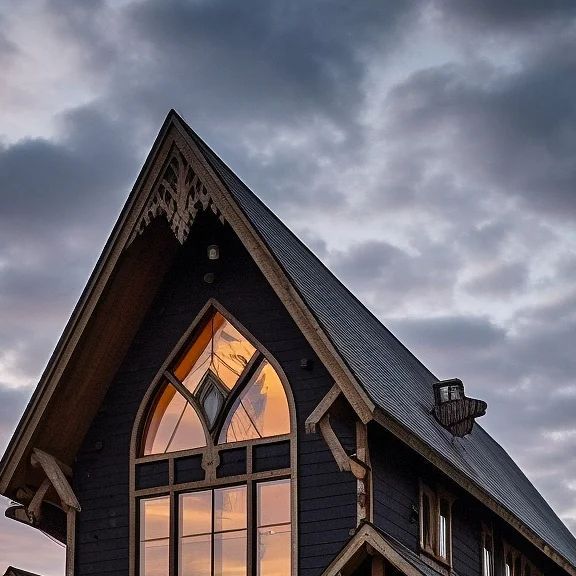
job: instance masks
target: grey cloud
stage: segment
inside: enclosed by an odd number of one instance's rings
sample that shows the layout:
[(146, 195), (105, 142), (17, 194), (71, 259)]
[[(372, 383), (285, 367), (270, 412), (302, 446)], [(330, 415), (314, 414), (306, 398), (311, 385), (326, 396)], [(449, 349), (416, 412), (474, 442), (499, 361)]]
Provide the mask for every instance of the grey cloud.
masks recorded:
[[(576, 63), (570, 56), (575, 38), (567, 38), (546, 49), (538, 58), (528, 62), (517, 73), (507, 74), (489, 67), (447, 65), (415, 73), (407, 81), (391, 90), (388, 102), (393, 123), (387, 127), (395, 134), (402, 134), (404, 138), (421, 134), (435, 153), (434, 161), (446, 170), (465, 170), (473, 186), (524, 199), (536, 210), (545, 210), (563, 218), (574, 214), (575, 203), (576, 163), (573, 153), (576, 141)], [(422, 157), (421, 162), (429, 162), (428, 157)]]
[(415, 346), (441, 350), (443, 354), (450, 350), (459, 351), (463, 349), (483, 350), (502, 342), (506, 336), (505, 330), (494, 325), (487, 317), (472, 317), (447, 316), (443, 317), (419, 319), (408, 319), (385, 322), (403, 339), (409, 340)]
[(540, 26), (561, 20), (565, 21), (576, 15), (576, 9), (572, 0), (552, 0), (544, 2), (537, 0), (510, 0), (502, 3), (496, 0), (461, 2), (457, 0), (450, 0), (446, 2), (437, 2), (436, 6), (442, 11), (447, 19), (462, 18), (467, 24), (475, 27), (480, 26), (484, 29), (500, 29), (524, 31), (531, 26)]
[(31, 393), (31, 389), (18, 389), (6, 388), (0, 382), (0, 450), (3, 452), (18, 421), (20, 415), (23, 411), (29, 398)]
[(503, 298), (522, 291), (526, 288), (529, 275), (527, 265), (518, 262), (509, 264), (505, 263), (494, 266), (484, 273), (478, 275), (464, 284), (463, 288), (470, 293), (478, 295), (482, 295)]
[(104, 218), (108, 225), (120, 207), (135, 166), (129, 141), (113, 121), (96, 110), (87, 107), (69, 112), (62, 120), (65, 136), (61, 142), (56, 142), (40, 139), (22, 141), (0, 150), (0, 199), (3, 209), (0, 216), (4, 233), (35, 236), (39, 228), (49, 227), (54, 231), (63, 226), (73, 226), (74, 220), (80, 215), (91, 213), (93, 225)]
[(333, 252), (328, 259), (331, 268), (345, 283), (371, 303), (382, 314), (387, 315), (401, 310), (403, 306), (409, 306), (411, 300), (430, 301), (438, 299), (446, 305), (451, 301), (453, 284), (459, 261), (458, 256), (443, 246), (428, 245), (425, 252), (410, 254), (384, 241), (366, 241), (353, 246), (345, 252)]
[(2, 265), (0, 272), (1, 358), (10, 365), (11, 377), (22, 377), (26, 381), (37, 378), (85, 282), (130, 186), (130, 178), (135, 174), (135, 160), (126, 130), (129, 125), (119, 126), (95, 108), (85, 107), (68, 112), (61, 120), (62, 136), (59, 142), (38, 139), (22, 141), (0, 150), (0, 261)]
[[(281, 1), (272, 2), (262, 1), (250, 4), (221, 1), (191, 3), (180, 0), (160, 3), (150, 1), (138, 3), (128, 12), (128, 18), (133, 24), (132, 33), (137, 32), (150, 46), (157, 64), (162, 63), (170, 76), (179, 75), (178, 82), (188, 83), (193, 90), (187, 97), (194, 101), (194, 94), (201, 97), (210, 91), (212, 97), (203, 104), (213, 110), (216, 105), (221, 115), (249, 112), (254, 119), (281, 115), (288, 121), (311, 113), (349, 115), (351, 103), (361, 98), (359, 88), (363, 67), (361, 60), (363, 49), (386, 40), (386, 33), (395, 34), (394, 24), (411, 8), (411, 3), (393, 2), (370, 2), (359, 5), (338, 1), (325, 1), (310, 5)], [(230, 107), (229, 94), (234, 94), (234, 105)]]

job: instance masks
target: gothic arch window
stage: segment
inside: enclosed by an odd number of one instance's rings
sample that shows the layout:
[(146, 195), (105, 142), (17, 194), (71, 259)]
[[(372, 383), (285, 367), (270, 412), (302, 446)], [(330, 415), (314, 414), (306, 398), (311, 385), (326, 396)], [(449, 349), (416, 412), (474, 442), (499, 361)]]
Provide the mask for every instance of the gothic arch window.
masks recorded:
[(295, 498), (293, 401), (285, 378), (271, 357), (214, 302), (206, 312), (158, 376), (142, 406), (134, 429), (131, 473), (133, 530), (131, 546), (131, 573), (136, 576), (290, 576), (295, 573)]

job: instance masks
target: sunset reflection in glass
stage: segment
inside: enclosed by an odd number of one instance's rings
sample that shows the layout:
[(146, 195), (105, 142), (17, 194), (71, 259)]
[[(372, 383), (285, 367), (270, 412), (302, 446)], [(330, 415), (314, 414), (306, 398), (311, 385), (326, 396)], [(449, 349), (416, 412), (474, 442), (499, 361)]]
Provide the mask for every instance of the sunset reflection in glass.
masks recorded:
[(246, 486), (237, 486), (180, 495), (179, 558), (179, 576), (246, 576), (247, 570), (247, 493)]
[(288, 403), (285, 390), (275, 369), (265, 360), (251, 379), (230, 411), (219, 438), (220, 443), (240, 441), (286, 434), (290, 432), (290, 420)]
[(148, 424), (143, 453), (144, 455), (164, 453), (205, 446), (206, 440), (203, 427), (198, 415), (195, 410), (186, 400), (172, 385), (167, 384), (157, 401)]
[(140, 576), (164, 576), (168, 575), (169, 559), (169, 537), (170, 515), (170, 504), (169, 497), (151, 498), (140, 501), (140, 568), (139, 572)]
[(269, 482), (262, 482), (257, 485), (257, 576), (291, 576), (291, 518), (290, 495), (290, 479)]

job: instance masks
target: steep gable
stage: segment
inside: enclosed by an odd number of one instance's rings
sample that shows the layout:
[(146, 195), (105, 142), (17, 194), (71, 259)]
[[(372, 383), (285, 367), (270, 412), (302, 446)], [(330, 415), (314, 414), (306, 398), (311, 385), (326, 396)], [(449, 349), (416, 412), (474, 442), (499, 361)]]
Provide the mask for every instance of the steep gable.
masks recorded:
[(0, 465), (0, 491), (13, 499), (24, 478), (41, 483), (41, 479), (29, 464), (32, 448), (46, 449), (70, 465), (119, 365), (180, 245), (185, 241), (198, 213), (209, 209), (233, 229), (362, 421), (376, 420), (449, 475), (514, 526), (533, 543), (572, 574), (576, 574), (576, 543), (574, 538), (502, 448), (478, 424), (467, 438), (455, 440), (432, 416), (434, 375), (421, 364), (330, 272), (233, 173), (175, 112), (170, 113), (165, 123), (83, 295), (67, 327)]

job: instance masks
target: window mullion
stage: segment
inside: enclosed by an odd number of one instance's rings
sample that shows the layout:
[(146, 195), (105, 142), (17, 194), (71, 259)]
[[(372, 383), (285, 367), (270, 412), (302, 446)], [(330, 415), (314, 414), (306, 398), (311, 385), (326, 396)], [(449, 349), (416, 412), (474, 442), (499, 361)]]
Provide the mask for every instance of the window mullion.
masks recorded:
[(169, 509), (170, 514), (169, 531), (169, 574), (172, 576), (176, 576), (176, 558), (178, 547), (178, 527), (179, 515), (176, 509), (176, 500), (174, 492), (171, 489), (169, 497), (170, 498)]

